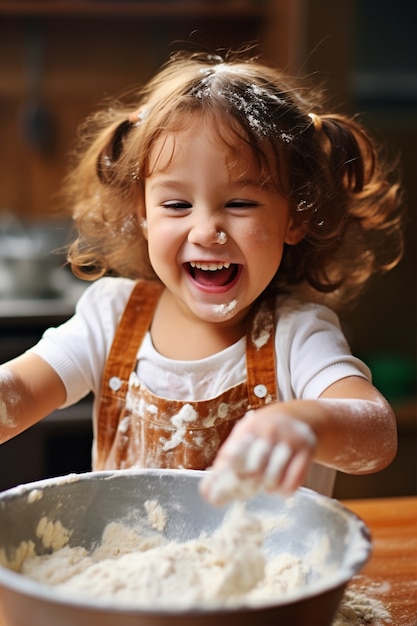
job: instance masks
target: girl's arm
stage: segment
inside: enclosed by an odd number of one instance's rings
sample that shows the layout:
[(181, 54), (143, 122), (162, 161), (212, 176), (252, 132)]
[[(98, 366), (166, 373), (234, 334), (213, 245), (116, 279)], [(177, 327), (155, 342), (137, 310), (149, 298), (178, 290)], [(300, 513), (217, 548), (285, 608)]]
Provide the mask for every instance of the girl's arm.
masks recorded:
[(63, 382), (50, 365), (38, 356), (30, 353), (26, 353), (0, 367), (0, 443), (4, 442), (36, 423), (64, 403), (66, 398), (66, 392)]
[(391, 463), (397, 453), (397, 438), (396, 419), (391, 407), (379, 392), (364, 378), (350, 377), (338, 381), (325, 390), (319, 401), (321, 409), (317, 415), (313, 411), (310, 417), (306, 411), (305, 419), (316, 432), (318, 443), (315, 458), (318, 462), (349, 474), (368, 474), (382, 470)]
[(328, 387), (318, 400), (296, 400), (268, 405), (258, 410), (249, 412), (236, 426), (220, 450), (213, 466), (213, 470), (202, 483), (202, 491), (206, 498), (219, 505), (235, 497), (247, 497), (259, 490), (274, 491), (286, 494), (290, 493), (304, 483), (310, 464), (314, 461), (346, 473), (355, 474), (366, 474), (381, 470), (393, 460), (397, 449), (397, 439), (395, 417), (391, 408), (382, 396), (366, 379), (353, 376), (342, 379)]

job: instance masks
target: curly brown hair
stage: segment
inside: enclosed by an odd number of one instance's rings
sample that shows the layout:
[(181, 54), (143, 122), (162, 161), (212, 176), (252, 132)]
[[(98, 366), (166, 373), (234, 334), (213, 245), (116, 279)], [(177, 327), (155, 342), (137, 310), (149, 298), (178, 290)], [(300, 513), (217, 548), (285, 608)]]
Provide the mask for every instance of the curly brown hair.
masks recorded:
[(280, 71), (244, 53), (231, 52), (224, 56), (182, 52), (175, 54), (147, 84), (134, 94), (130, 104), (115, 103), (89, 118), (82, 129), (80, 148), (75, 166), (67, 178), (65, 188), (78, 231), (78, 237), (70, 247), (68, 258), (75, 275), (91, 280), (109, 274), (148, 279), (155, 278), (147, 253), (147, 245), (138, 222), (138, 208), (143, 202), (143, 181), (149, 173), (149, 154), (154, 143), (163, 132), (181, 130), (194, 112), (208, 114), (225, 121), (238, 140), (249, 145), (258, 164), (261, 178), (273, 180), (288, 199), (294, 219), (305, 226), (305, 236), (298, 244), (285, 247), (281, 265), (268, 290), (291, 291), (298, 287), (307, 287), (311, 296), (318, 297), (337, 308), (356, 297), (372, 274), (392, 268), (402, 255), (401, 192), (393, 169), (384, 162), (370, 136), (356, 120), (343, 115), (326, 112), (321, 89), (287, 76)]

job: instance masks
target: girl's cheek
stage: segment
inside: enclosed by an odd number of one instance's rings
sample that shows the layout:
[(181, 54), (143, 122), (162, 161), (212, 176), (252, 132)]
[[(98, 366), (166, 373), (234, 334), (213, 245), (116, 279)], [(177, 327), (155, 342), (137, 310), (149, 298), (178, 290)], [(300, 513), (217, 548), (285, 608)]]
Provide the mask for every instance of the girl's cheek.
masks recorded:
[(273, 239), (270, 232), (266, 226), (260, 224), (256, 224), (247, 228), (241, 232), (241, 238), (245, 243), (245, 247), (248, 249), (252, 248), (257, 248), (260, 244), (264, 245), (272, 243)]

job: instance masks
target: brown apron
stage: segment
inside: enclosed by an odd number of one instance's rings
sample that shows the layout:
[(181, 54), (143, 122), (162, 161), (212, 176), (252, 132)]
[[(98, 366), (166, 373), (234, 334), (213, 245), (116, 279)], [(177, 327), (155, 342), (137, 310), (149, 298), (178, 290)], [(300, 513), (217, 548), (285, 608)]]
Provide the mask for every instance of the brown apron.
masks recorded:
[(139, 380), (135, 372), (139, 348), (150, 325), (163, 287), (157, 282), (137, 281), (116, 331), (114, 339), (106, 364), (95, 427), (96, 439), (94, 469), (125, 469), (134, 467), (204, 469), (211, 465), (220, 446), (227, 437), (235, 424), (247, 411), (278, 400), (274, 342), (275, 330), (273, 301), (265, 300), (255, 307), (248, 319), (246, 337), (246, 358), (247, 380), (226, 390), (217, 397), (201, 401), (178, 401), (159, 397), (152, 393)]

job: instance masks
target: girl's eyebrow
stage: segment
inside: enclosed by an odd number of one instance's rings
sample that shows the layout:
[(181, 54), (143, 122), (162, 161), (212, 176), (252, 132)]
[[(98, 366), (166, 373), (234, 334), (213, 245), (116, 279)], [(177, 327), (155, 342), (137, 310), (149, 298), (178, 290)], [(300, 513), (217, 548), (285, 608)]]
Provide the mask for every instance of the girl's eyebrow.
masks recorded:
[(243, 179), (242, 178), (238, 178), (230, 181), (230, 184), (237, 186), (241, 186), (256, 187), (262, 186), (261, 182), (257, 179), (251, 179), (247, 178)]
[[(180, 181), (176, 179), (165, 178), (162, 172), (159, 176), (157, 172), (156, 175), (148, 178), (149, 189), (153, 190), (156, 189), (169, 189), (181, 191), (187, 185), (187, 181)], [(271, 181), (263, 181), (259, 179), (247, 178), (237, 178), (235, 179), (231, 179), (228, 183), (229, 186), (236, 189), (249, 188), (258, 190), (261, 189), (269, 189), (272, 185)]]
[(156, 175), (156, 179), (152, 176), (148, 178), (149, 182), (149, 189), (162, 188), (177, 189), (179, 190), (183, 188), (185, 184), (177, 180), (173, 179), (158, 179), (158, 175)]
[(237, 187), (247, 187), (257, 189), (257, 190), (262, 189), (269, 189), (273, 186), (270, 180), (252, 179), (237, 179), (230, 182), (231, 185)]

